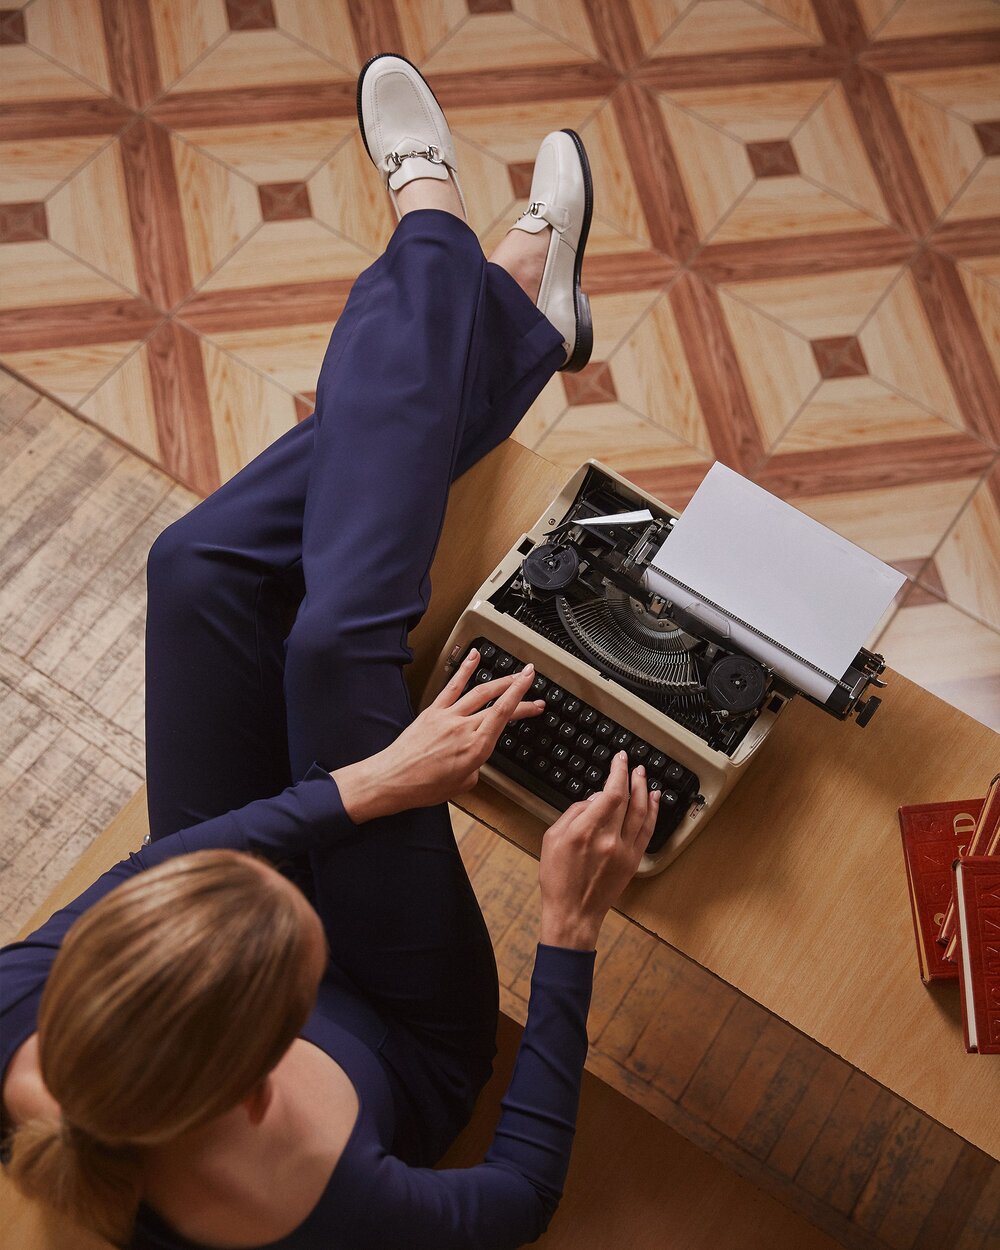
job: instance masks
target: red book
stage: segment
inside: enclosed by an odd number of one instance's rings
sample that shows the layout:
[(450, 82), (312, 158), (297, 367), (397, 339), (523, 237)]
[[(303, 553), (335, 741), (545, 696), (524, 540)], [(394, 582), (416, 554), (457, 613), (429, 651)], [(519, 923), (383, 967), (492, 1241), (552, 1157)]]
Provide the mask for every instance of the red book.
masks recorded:
[(955, 892), (960, 954), (960, 985), (966, 1048), (969, 1053), (1000, 1054), (1000, 861), (996, 857), (972, 856), (955, 862)]
[[(959, 853), (964, 856), (991, 855), (997, 853), (997, 844), (1000, 840), (1000, 774), (996, 774), (991, 781), (975, 828), (966, 846), (960, 847)], [(953, 898), (945, 911), (936, 940), (938, 944), (946, 948), (944, 957), (951, 962), (956, 962), (957, 955), (955, 903)]]
[(924, 982), (958, 979), (958, 967), (944, 960), (944, 953), (935, 941), (953, 890), (952, 863), (975, 829), (983, 804), (982, 798), (968, 800), (900, 807), (899, 818), (921, 977)]

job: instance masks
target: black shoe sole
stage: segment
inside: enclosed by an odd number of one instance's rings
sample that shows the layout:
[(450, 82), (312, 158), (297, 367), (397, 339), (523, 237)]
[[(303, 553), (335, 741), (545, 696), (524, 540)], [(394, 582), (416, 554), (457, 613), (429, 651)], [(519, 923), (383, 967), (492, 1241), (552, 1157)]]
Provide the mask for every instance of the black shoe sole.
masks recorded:
[(584, 183), (585, 197), (584, 213), (574, 266), (573, 291), (576, 333), (574, 346), (569, 358), (559, 371), (574, 372), (582, 370), (590, 360), (593, 348), (593, 328), (589, 300), (581, 288), (581, 274), (585, 248), (588, 239), (593, 207), (593, 187), (591, 171), (583, 142), (578, 134), (571, 129), (563, 129), (573, 141), (580, 160)]

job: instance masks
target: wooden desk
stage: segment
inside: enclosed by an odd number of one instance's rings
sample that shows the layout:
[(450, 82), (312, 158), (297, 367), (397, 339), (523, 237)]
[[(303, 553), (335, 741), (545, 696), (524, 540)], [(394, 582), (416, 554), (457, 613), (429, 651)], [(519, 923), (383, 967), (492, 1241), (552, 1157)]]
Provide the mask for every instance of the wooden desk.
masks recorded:
[[(1000, 765), (1000, 736), (891, 672), (882, 708), (867, 728), (839, 723), (801, 699), (787, 710), (745, 777), (692, 846), (658, 877), (633, 884), (622, 899), (622, 913), (987, 1152), (1000, 1158), (1000, 1061), (964, 1054), (957, 984), (925, 988), (919, 980), (896, 813), (898, 805), (980, 795)], [(456, 483), (432, 576), (435, 598), (413, 639), (420, 660), (411, 667), (411, 688), (417, 697), (454, 621), (479, 585), (522, 532), (530, 528), (570, 474), (510, 442)], [(484, 783), (459, 806), (532, 854), (538, 855), (543, 824)]]

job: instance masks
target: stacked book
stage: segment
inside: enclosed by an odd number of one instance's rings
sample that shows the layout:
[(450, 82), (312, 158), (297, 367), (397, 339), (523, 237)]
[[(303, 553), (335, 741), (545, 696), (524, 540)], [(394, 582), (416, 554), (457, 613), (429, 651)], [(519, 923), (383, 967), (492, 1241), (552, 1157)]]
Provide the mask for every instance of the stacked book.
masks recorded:
[(966, 1047), (969, 1052), (1000, 1054), (1000, 773), (992, 780), (985, 798), (901, 807), (899, 816), (922, 981), (957, 980), (960, 988)]

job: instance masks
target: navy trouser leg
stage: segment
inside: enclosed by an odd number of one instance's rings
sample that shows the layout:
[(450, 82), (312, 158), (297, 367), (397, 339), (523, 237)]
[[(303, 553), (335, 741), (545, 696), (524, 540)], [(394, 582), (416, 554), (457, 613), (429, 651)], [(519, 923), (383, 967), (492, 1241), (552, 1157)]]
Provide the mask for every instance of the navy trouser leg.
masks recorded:
[[(561, 338), (504, 270), (486, 263), (471, 230), (449, 214), (429, 210), (405, 216), (383, 256), (359, 277), (331, 339), (318, 386), (316, 413), (167, 533), (150, 565), (150, 802), (156, 835), (275, 790), (317, 761), (330, 769), (376, 752), (395, 738), (413, 716), (401, 667), (411, 658), (406, 636), (428, 606), (430, 565), (437, 545), (451, 481), (510, 433), (563, 358)], [(497, 980), (489, 939), (453, 839), (446, 804), (368, 823), (356, 841), (311, 859), (313, 900), (324, 922), (334, 964), (385, 1012), (435, 1053), (452, 1056), (427, 1068), (440, 1109), (429, 1139), (440, 1143), (461, 1123), (493, 1054)], [(294, 622), (282, 649), (286, 620), (297, 604)]]

